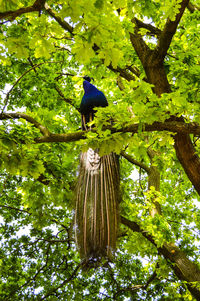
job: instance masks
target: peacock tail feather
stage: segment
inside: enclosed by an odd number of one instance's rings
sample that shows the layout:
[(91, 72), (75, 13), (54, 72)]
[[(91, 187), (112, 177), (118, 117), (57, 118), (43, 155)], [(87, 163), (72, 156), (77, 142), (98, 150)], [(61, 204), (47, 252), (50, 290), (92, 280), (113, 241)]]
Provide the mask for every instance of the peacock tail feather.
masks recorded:
[(87, 152), (83, 152), (80, 157), (80, 167), (78, 181), (76, 191), (75, 225), (75, 235), (76, 241), (81, 257), (86, 259), (106, 257), (111, 258), (116, 246), (119, 220), (119, 166), (118, 157), (114, 152), (100, 157), (98, 151), (89, 148)]

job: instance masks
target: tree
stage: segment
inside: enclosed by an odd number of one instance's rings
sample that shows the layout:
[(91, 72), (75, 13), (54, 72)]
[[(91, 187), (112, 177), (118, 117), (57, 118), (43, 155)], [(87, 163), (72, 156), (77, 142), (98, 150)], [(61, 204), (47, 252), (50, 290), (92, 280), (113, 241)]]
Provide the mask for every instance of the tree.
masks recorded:
[[(173, 300), (200, 300), (199, 234), (200, 218), (198, 201), (200, 192), (200, 148), (199, 137), (200, 133), (199, 84), (199, 53), (200, 43), (198, 38), (199, 8), (196, 0), (163, 1), (97, 0), (64, 1), (23, 0), (17, 3), (13, 1), (2, 1), (0, 14), (1, 24), (1, 105), (0, 119), (1, 151), (1, 236), (0, 265), (1, 273), (0, 292), (1, 300)], [(98, 147), (102, 155), (114, 151), (120, 155), (121, 195), (121, 224), (116, 255), (112, 262), (102, 261), (101, 266), (85, 271), (74, 244), (73, 235), (73, 195), (77, 174), (79, 152), (89, 146)], [(97, 109), (94, 129), (87, 133), (80, 131), (80, 115), (78, 110), (82, 93), (82, 76), (86, 74), (94, 78), (95, 85), (107, 95), (109, 107)]]

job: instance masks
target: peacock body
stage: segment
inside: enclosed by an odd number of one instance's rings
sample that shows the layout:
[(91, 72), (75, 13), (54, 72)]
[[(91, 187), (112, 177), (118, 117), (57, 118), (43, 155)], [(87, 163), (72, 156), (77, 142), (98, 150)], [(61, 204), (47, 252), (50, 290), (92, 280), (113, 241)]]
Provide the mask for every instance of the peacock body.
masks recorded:
[[(81, 257), (85, 259), (106, 257), (111, 258), (116, 246), (119, 220), (119, 212), (118, 208), (119, 202), (119, 168), (118, 157), (114, 152), (100, 157), (97, 149), (94, 150), (89, 148), (87, 152), (81, 153), (80, 158), (79, 176), (76, 191), (75, 227), (75, 234), (76, 240)], [(104, 107), (108, 105), (105, 95), (87, 80), (86, 79), (83, 83), (84, 90), (85, 92), (81, 103), (80, 110), (82, 117), (82, 128), (87, 129), (87, 123), (94, 117), (94, 107), (100, 106)]]

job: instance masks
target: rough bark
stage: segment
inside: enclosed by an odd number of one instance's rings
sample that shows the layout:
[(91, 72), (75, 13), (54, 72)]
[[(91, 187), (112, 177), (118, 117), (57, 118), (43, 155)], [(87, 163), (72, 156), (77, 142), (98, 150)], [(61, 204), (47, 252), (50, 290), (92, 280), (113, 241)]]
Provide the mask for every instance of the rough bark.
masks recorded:
[(179, 161), (183, 167), (188, 177), (194, 186), (199, 195), (200, 193), (200, 159), (198, 155), (196, 153), (195, 149), (192, 144), (190, 136), (178, 133), (174, 138), (175, 142), (174, 146), (176, 151), (176, 154)]
[[(130, 40), (142, 63), (146, 73), (148, 82), (154, 85), (153, 91), (159, 96), (164, 93), (170, 93), (171, 89), (165, 72), (164, 67), (163, 61), (177, 28), (185, 9), (190, 1), (184, 0), (181, 3), (181, 8), (174, 21), (169, 20), (168, 19), (162, 32), (159, 36), (158, 45), (154, 50), (150, 50), (138, 32), (139, 28), (138, 22), (136, 19), (132, 19), (135, 25), (135, 33), (130, 35)], [(188, 134), (177, 134), (175, 137), (175, 142), (174, 147), (176, 151), (177, 156), (189, 179), (194, 186), (198, 193), (200, 194), (200, 160), (196, 153), (195, 149)], [(178, 118), (175, 116), (171, 116), (170, 121), (174, 121), (176, 120), (184, 122), (184, 118)]]
[[(188, 0), (182, 0), (179, 12), (176, 17), (175, 21), (167, 20), (163, 31), (159, 36), (157, 47), (153, 50), (150, 50), (138, 32), (139, 26), (137, 20), (133, 20), (135, 27), (135, 32), (130, 34), (130, 40), (141, 61), (147, 76), (147, 81), (154, 85), (153, 90), (156, 95), (160, 96), (164, 93), (170, 93), (171, 89), (165, 72), (163, 62), (179, 23), (185, 9), (189, 2)], [(200, 270), (197, 265), (190, 261), (182, 251), (178, 247), (173, 244), (169, 244), (165, 243), (162, 247), (157, 247), (158, 250), (164, 257), (172, 262), (172, 268), (179, 279), (187, 281), (188, 288), (193, 296), (198, 300), (200, 300), (200, 290), (192, 285), (192, 282), (200, 282)], [(200, 195), (200, 160), (196, 154), (190, 138), (188, 134), (179, 133), (175, 137), (175, 142), (174, 146), (176, 151), (177, 157), (182, 165), (188, 177)], [(153, 186), (159, 190), (159, 183), (157, 170), (152, 169), (151, 173), (149, 173), (149, 186)], [(142, 232), (143, 235), (155, 245), (156, 245), (153, 237), (142, 231), (138, 231), (138, 225), (132, 224), (122, 219), (122, 222), (128, 226), (134, 231)], [(184, 118), (178, 118), (172, 115), (169, 121), (179, 121), (184, 122)], [(160, 213), (158, 209), (156, 213)]]
[(135, 232), (139, 232), (147, 239), (153, 244), (155, 245), (161, 255), (163, 255), (166, 260), (171, 260), (169, 261), (173, 264), (171, 266), (175, 273), (177, 277), (181, 280), (188, 281), (187, 286), (192, 295), (197, 299), (195, 300), (200, 300), (200, 290), (194, 286), (193, 287), (192, 282), (199, 282), (200, 280), (200, 271), (197, 265), (187, 258), (185, 254), (178, 247), (173, 244), (170, 244), (164, 243), (162, 247), (158, 247), (153, 237), (146, 231), (142, 230), (138, 224), (127, 219), (123, 217), (121, 217), (121, 221), (124, 225), (128, 226), (131, 230)]
[[(196, 151), (193, 145), (189, 134), (178, 133), (173, 140), (175, 141), (174, 146), (176, 153), (178, 159), (184, 169), (186, 174), (198, 193), (200, 195), (200, 160), (196, 153)], [(154, 84), (154, 91), (159, 97), (163, 93), (170, 93), (170, 87), (166, 76), (164, 70), (163, 66), (156, 67), (149, 65), (145, 67), (148, 80), (150, 83)], [(184, 122), (184, 118), (178, 118), (172, 115), (169, 121), (177, 121)]]
[[(47, 127), (41, 124), (32, 117), (23, 113), (19, 113), (11, 112), (9, 113), (0, 113), (0, 120), (13, 119), (20, 119), (20, 118), (24, 119), (35, 127), (38, 128), (43, 136), (39, 137), (35, 139), (35, 143), (42, 143), (63, 142), (70, 142), (77, 141), (81, 139), (85, 139), (86, 131), (79, 131), (63, 134), (55, 134), (50, 132)], [(187, 124), (180, 121), (172, 121), (168, 122), (155, 122), (150, 125), (144, 123), (142, 131), (145, 132), (162, 131), (166, 131), (176, 133), (179, 135), (186, 136), (183, 134), (191, 134), (200, 135), (200, 126), (195, 123)], [(111, 126), (108, 126), (102, 129), (104, 130), (109, 129), (113, 133), (137, 133), (141, 124), (131, 124), (128, 126), (126, 126), (119, 129), (116, 129)], [(96, 130), (92, 128), (92, 132), (96, 132)]]
[[(149, 147), (147, 152), (150, 159), (151, 165), (149, 169), (150, 169), (148, 175), (148, 189), (151, 189), (151, 187), (154, 187), (156, 191), (160, 192), (160, 173), (157, 166), (153, 164), (154, 157), (157, 155), (153, 150), (151, 147)], [(153, 200), (153, 206), (150, 210), (150, 214), (153, 218), (156, 214), (160, 214), (161, 216), (161, 208), (160, 204), (156, 201)]]

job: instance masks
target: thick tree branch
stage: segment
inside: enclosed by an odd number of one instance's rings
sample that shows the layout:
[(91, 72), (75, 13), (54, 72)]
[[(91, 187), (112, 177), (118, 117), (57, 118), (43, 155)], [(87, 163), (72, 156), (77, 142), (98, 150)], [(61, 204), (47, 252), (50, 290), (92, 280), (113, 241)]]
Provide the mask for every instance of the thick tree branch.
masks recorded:
[(139, 32), (138, 22), (139, 20), (135, 18), (134, 18), (131, 20), (134, 25), (134, 33), (129, 32), (130, 36), (130, 40), (132, 44), (132, 45), (136, 52), (144, 67), (146, 67), (145, 66), (147, 62), (147, 57), (149, 57), (151, 55), (152, 51), (148, 46), (143, 39), (141, 34)]
[[(170, 122), (154, 122), (154, 123), (150, 125), (148, 124), (144, 124), (143, 128), (143, 132), (162, 131), (167, 131), (176, 133), (187, 134), (191, 134), (200, 135), (200, 126), (194, 123), (186, 124), (183, 122), (174, 121)], [(53, 142), (71, 142), (76, 141), (81, 139), (85, 139), (85, 136), (86, 132), (84, 131), (80, 131), (78, 132), (63, 134), (55, 134), (51, 133), (49, 136), (36, 138), (36, 143)], [(104, 128), (103, 130), (109, 129), (113, 135), (114, 132), (115, 133), (125, 133), (129, 132), (133, 133), (137, 133), (140, 128), (140, 124), (133, 124), (126, 127), (122, 127), (121, 129), (116, 129), (110, 126)], [(96, 132), (95, 128), (94, 130), (93, 128), (92, 132)]]
[[(81, 139), (85, 139), (86, 131), (81, 131), (64, 134), (55, 134), (50, 132), (46, 127), (42, 125), (30, 116), (23, 113), (2, 113), (0, 116), (0, 120), (11, 119), (17, 119), (22, 118), (31, 123), (37, 128), (39, 129), (43, 136), (35, 139), (35, 143), (54, 142), (71, 142), (76, 141)], [(195, 123), (187, 123), (176, 121), (170, 121), (168, 122), (155, 122), (152, 124), (144, 124), (142, 130), (143, 132), (162, 131), (167, 131), (182, 134), (191, 134), (200, 135), (200, 126)], [(110, 126), (104, 128), (104, 130), (109, 129), (113, 135), (113, 133), (125, 133), (129, 132), (133, 133), (137, 133), (140, 128), (140, 124), (131, 124), (128, 126), (126, 126), (119, 129), (114, 128)], [(96, 132), (95, 128), (91, 131)]]
[(55, 143), (62, 142), (72, 142), (77, 141), (81, 139), (85, 139), (85, 131), (79, 131), (77, 132), (70, 133), (64, 134), (55, 134), (51, 133), (48, 137), (46, 136), (45, 138), (45, 136), (37, 138), (35, 140), (36, 143), (48, 143), (57, 142)]
[(28, 7), (24, 7), (14, 11), (10, 11), (2, 12), (0, 14), (0, 20), (3, 19), (9, 19), (13, 20), (17, 17), (23, 14), (31, 12), (40, 11), (44, 8), (45, 0), (36, 0), (33, 4), (33, 5)]
[[(162, 33), (159, 39), (157, 48), (149, 51), (141, 37), (137, 32), (138, 26), (135, 27), (135, 34), (130, 36), (132, 44), (136, 51), (142, 63), (146, 73), (148, 82), (153, 85), (152, 91), (158, 96), (160, 96), (164, 93), (171, 93), (171, 88), (167, 78), (165, 69), (163, 63), (164, 58), (170, 45), (172, 38), (176, 31), (178, 25), (186, 7), (189, 2), (186, 0), (181, 1), (181, 8), (174, 21), (167, 20), (166, 24)], [(181, 132), (177, 131), (177, 135), (175, 137), (175, 142), (174, 146), (176, 151), (177, 156), (187, 175), (189, 179), (194, 186), (198, 193), (200, 194), (200, 160), (196, 153), (196, 151), (190, 139), (189, 132), (185, 131)], [(170, 121), (177, 121), (184, 122), (184, 117), (171, 116)], [(140, 51), (144, 51), (141, 56)]]
[[(194, 186), (198, 193), (200, 194), (200, 183), (199, 179), (200, 169), (200, 160), (196, 153), (191, 141), (189, 134), (200, 135), (200, 126), (195, 123), (187, 123), (187, 124), (182, 121), (168, 121), (164, 122), (155, 122), (150, 125), (144, 123), (142, 131), (145, 132), (162, 131), (166, 131), (176, 133), (175, 138), (175, 147), (177, 154), (177, 156), (185, 171), (189, 179)], [(64, 134), (55, 134), (51, 133), (48, 135), (34, 139), (36, 143), (41, 143), (64, 142), (71, 142), (76, 141), (81, 139), (85, 139), (86, 132), (82, 131), (77, 132)], [(110, 126), (103, 129), (109, 129), (111, 132), (111, 134), (116, 133), (125, 133), (129, 132), (133, 133), (137, 133), (140, 128), (140, 124), (131, 124), (131, 125), (124, 127), (120, 129), (116, 129)], [(94, 128), (92, 131), (96, 132)]]
[[(151, 164), (150, 166), (150, 170), (148, 176), (148, 190), (150, 190), (152, 186), (153, 187), (154, 187), (157, 192), (160, 192), (160, 174), (159, 170), (157, 166), (152, 163), (154, 163), (154, 159), (157, 154), (152, 148), (153, 147), (149, 146), (147, 152), (148, 155), (150, 159)], [(160, 203), (156, 201), (156, 198), (152, 198), (152, 200), (151, 200), (153, 205), (152, 208), (149, 209), (150, 214), (153, 218), (156, 214), (160, 214), (161, 216), (161, 207)]]
[(178, 278), (189, 283), (187, 283), (188, 288), (194, 297), (198, 300), (200, 300), (200, 290), (194, 286), (193, 287), (192, 282), (199, 282), (200, 280), (200, 271), (197, 265), (193, 262), (189, 260), (186, 256), (178, 247), (173, 244), (169, 244), (165, 243), (161, 247), (157, 247), (157, 245), (153, 237), (153, 236), (147, 233), (149, 232), (142, 230), (138, 224), (127, 219), (121, 216), (121, 221), (125, 226), (129, 227), (132, 231), (141, 233), (142, 235), (154, 245), (155, 245), (159, 252), (159, 253), (163, 255), (166, 260), (170, 260), (172, 262), (172, 266), (171, 266)]
[(163, 60), (165, 56), (166, 55), (172, 39), (176, 31), (177, 27), (186, 8), (189, 2), (189, 0), (184, 0), (181, 2), (181, 6), (179, 12), (176, 16), (175, 20), (173, 21), (172, 21), (169, 19), (168, 19), (162, 32), (158, 41), (158, 45), (156, 50), (158, 53), (159, 57)]
[(23, 113), (1, 113), (0, 116), (0, 120), (13, 119), (20, 119), (20, 118), (24, 119), (34, 125), (34, 127), (35, 127), (40, 130), (41, 134), (43, 134), (43, 137), (49, 136), (50, 134), (49, 130), (44, 126), (37, 121), (33, 118), (30, 116)]
[(177, 133), (174, 138), (175, 142), (174, 146), (175, 148), (177, 157), (179, 161), (183, 167), (185, 171), (185, 172), (198, 193), (200, 196), (200, 159), (193, 145), (189, 135), (184, 135), (181, 133)]
[[(135, 81), (135, 76), (132, 75), (135, 74), (137, 76), (138, 76), (138, 72), (137, 74), (136, 70), (134, 70), (134, 73), (132, 68), (132, 70), (130, 70), (130, 67), (127, 67), (128, 70), (120, 68), (121, 67), (114, 68), (112, 65), (111, 63), (108, 67), (109, 69), (115, 73), (121, 74), (119, 75), (128, 81), (132, 81), (131, 80)], [(132, 72), (130, 73), (129, 70), (130, 71)], [(133, 73), (134, 74), (130, 74), (132, 73)]]
[(144, 67), (146, 64), (146, 59), (150, 54), (152, 52), (142, 38), (142, 36), (141, 35), (137, 33), (137, 31), (133, 34), (134, 33), (130, 33), (130, 39), (133, 46), (137, 54), (143, 65)]
[[(81, 139), (85, 139), (86, 131), (81, 131), (64, 134), (55, 134), (50, 132), (46, 127), (42, 125), (30, 116), (23, 113), (2, 113), (0, 116), (0, 120), (13, 119), (18, 119), (22, 118), (29, 122), (39, 129), (43, 136), (35, 139), (35, 143), (56, 142), (70, 142), (77, 141)], [(187, 123), (176, 121), (156, 122), (152, 124), (144, 124), (142, 130), (143, 132), (162, 131), (167, 131), (180, 134), (191, 134), (200, 135), (200, 126), (196, 123)], [(128, 126), (126, 126), (119, 129), (113, 128), (112, 126), (108, 126), (102, 129), (104, 130), (109, 129), (111, 132), (111, 134), (118, 133), (125, 133), (129, 132), (133, 133), (137, 133), (140, 128), (141, 130), (141, 124), (131, 124)], [(96, 130), (92, 128), (92, 132), (96, 132)]]

